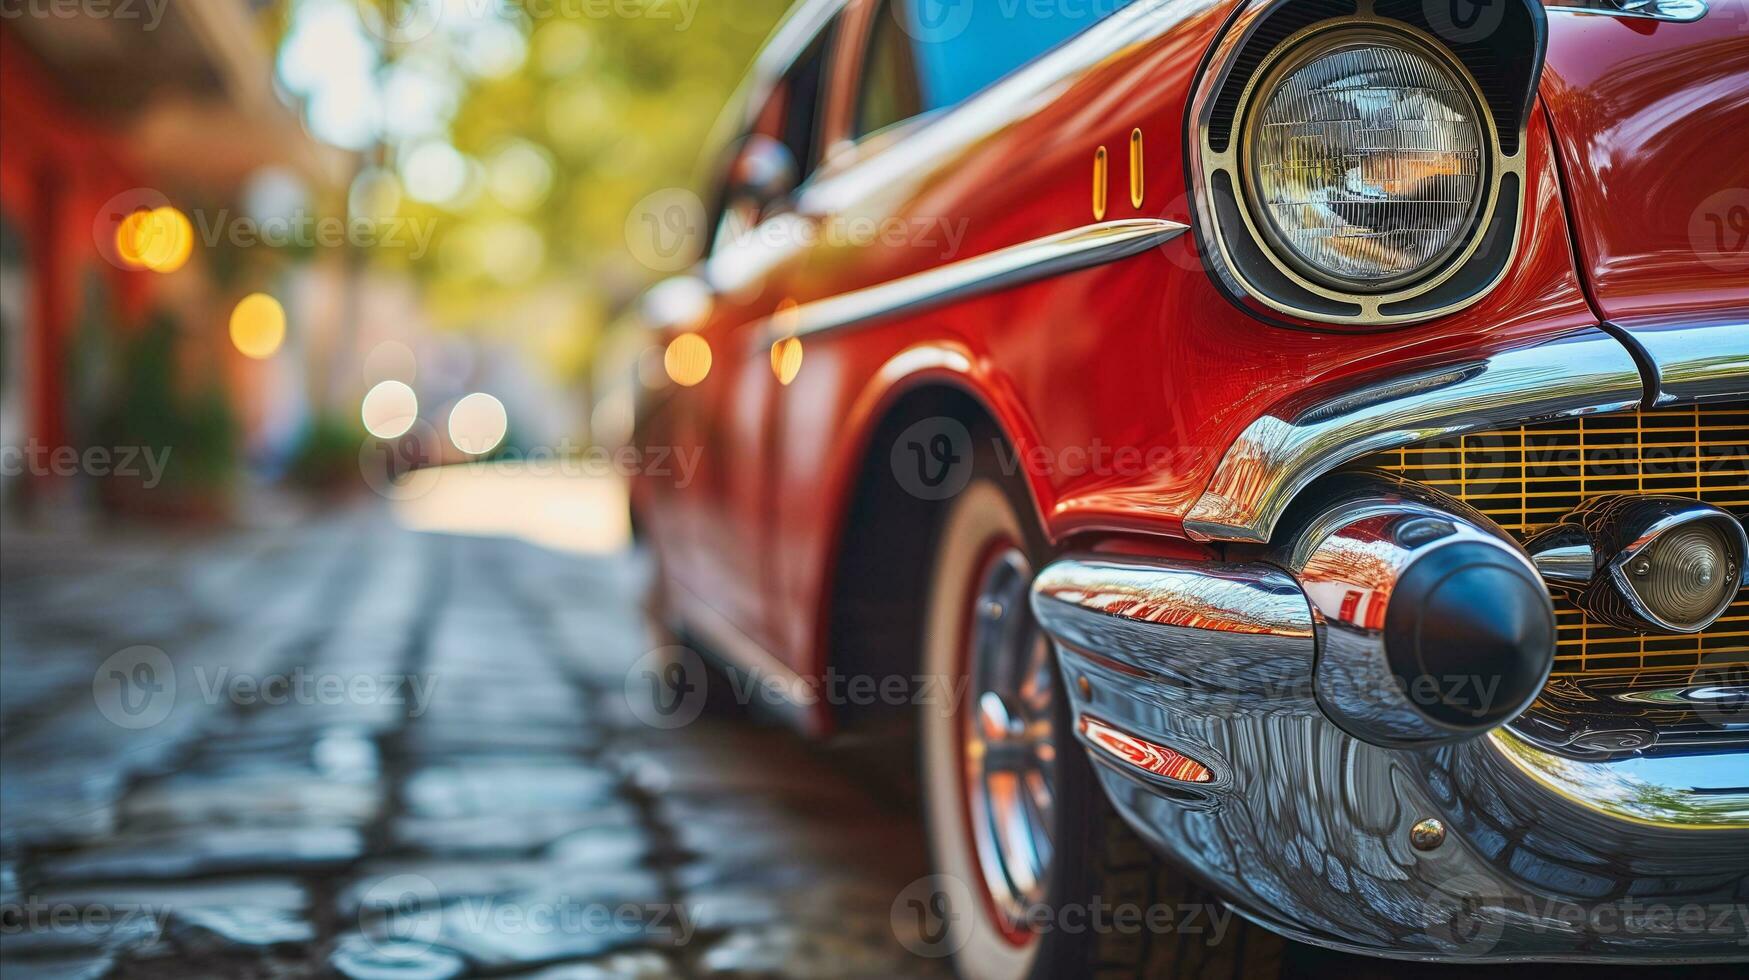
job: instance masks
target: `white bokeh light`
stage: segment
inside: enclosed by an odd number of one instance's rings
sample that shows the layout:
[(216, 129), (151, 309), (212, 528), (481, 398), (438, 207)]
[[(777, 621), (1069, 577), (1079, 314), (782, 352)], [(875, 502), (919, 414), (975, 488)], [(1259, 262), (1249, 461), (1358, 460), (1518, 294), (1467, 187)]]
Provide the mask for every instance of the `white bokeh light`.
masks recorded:
[(490, 394), (478, 392), (467, 395), (457, 402), (450, 412), (448, 428), (451, 441), (459, 450), (470, 455), (479, 456), (491, 452), (504, 440), (508, 429), (507, 411), (501, 401)]
[(461, 87), (443, 59), (415, 54), (397, 63), (386, 71), (383, 83), (384, 129), (391, 139), (402, 142), (434, 136), (446, 131), (463, 96)]
[(404, 156), (400, 169), (405, 189), (409, 196), (427, 203), (443, 204), (452, 202), (461, 197), (467, 187), (469, 176), (469, 164), (467, 158), (447, 142), (438, 139), (415, 144)]
[(277, 62), (278, 76), (287, 88), (307, 99), (305, 114), (310, 132), (320, 140), (349, 149), (363, 149), (372, 145), (380, 133), (380, 108), (375, 75), (381, 62), (377, 50), (365, 32), (355, 4), (328, 0), (312, 0), (297, 5)]
[(463, 39), (458, 54), (462, 65), (473, 75), (484, 78), (499, 78), (509, 74), (521, 66), (527, 55), (527, 41), (522, 30), (516, 25), (502, 19), (488, 18), (473, 21)]
[(397, 380), (387, 380), (377, 384), (366, 394), (361, 407), (361, 418), (368, 432), (380, 439), (396, 439), (410, 430), (418, 416), (418, 399), (413, 389), (405, 383)]

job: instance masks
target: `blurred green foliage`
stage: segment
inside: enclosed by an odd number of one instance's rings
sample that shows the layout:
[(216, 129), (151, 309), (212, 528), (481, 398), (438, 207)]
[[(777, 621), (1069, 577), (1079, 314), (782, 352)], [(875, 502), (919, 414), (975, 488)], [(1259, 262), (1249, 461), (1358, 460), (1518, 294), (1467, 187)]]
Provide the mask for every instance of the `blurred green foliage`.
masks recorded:
[[(445, 135), (469, 161), (477, 187), (446, 203), (424, 203), (404, 194), (396, 213), (413, 222), (435, 222), (432, 248), (423, 256), (405, 248), (377, 249), (372, 260), (403, 263), (419, 276), (438, 321), (456, 327), (514, 336), (559, 374), (580, 372), (587, 364), (595, 337), (608, 316), (661, 274), (637, 263), (626, 250), (626, 221), (644, 196), (670, 186), (699, 190), (709, 135), (764, 39), (791, 5), (790, 0), (447, 0), (476, 19), (485, 14), (513, 24), (525, 40), (522, 55), (508, 70), (480, 71), (469, 34), (447, 23), (430, 34), (400, 43), (379, 40), (384, 79), (405, 64), (438, 71), (461, 88)], [(407, 155), (416, 147), (385, 140), (377, 159), (385, 170), (406, 175)], [(397, 17), (411, 17), (404, 5), (428, 0), (359, 0)], [(539, 178), (544, 160), (551, 169), (549, 186)]]
[(368, 436), (356, 416), (322, 412), (312, 418), (289, 462), (287, 476), (294, 484), (307, 489), (328, 492), (338, 492), (356, 489), (359, 475), (359, 448)]
[[(169, 453), (159, 496), (194, 495), (222, 495), (237, 474), (239, 425), (224, 387), (212, 378), (191, 384), (185, 378), (175, 318), (165, 312), (152, 313), (143, 325), (118, 331), (116, 360), (127, 369), (117, 373), (100, 406), (87, 445), (103, 447), (129, 447)], [(116, 476), (110, 482), (124, 482), (135, 478)]]

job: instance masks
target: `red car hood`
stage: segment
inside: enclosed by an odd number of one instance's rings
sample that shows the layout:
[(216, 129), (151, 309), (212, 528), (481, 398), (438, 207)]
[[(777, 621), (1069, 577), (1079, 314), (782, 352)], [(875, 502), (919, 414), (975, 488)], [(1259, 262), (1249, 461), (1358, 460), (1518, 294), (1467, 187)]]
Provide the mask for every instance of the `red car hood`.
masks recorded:
[(1749, 0), (1712, 0), (1708, 16), (1689, 24), (1549, 11), (1549, 55), (1541, 91), (1558, 143), (1582, 272), (1603, 317), (1628, 325), (1660, 319), (1712, 320), (1749, 315)]

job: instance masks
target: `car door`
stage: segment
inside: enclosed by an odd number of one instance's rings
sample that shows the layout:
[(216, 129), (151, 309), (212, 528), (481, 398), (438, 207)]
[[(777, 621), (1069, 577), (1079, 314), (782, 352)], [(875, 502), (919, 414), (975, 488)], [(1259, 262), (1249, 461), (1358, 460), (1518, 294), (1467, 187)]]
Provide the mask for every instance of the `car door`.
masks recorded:
[[(824, 154), (822, 129), (839, 18), (833, 15), (795, 45), (800, 50), (762, 97), (744, 134), (733, 144), (723, 188), (719, 189), (710, 253), (701, 270), (713, 296), (711, 311), (696, 334), (708, 344), (710, 365), (704, 377), (681, 394), (676, 431), (701, 451), (694, 476), (679, 497), (686, 534), (668, 565), (668, 574), (725, 625), (753, 642), (752, 649), (769, 649), (764, 600), (770, 535), (768, 423), (778, 382), (762, 333), (766, 321), (788, 297), (797, 259), (812, 240), (813, 219), (797, 213), (793, 200)], [(794, 165), (789, 188), (757, 200), (742, 191), (745, 181), (766, 181), (783, 155)]]
[[(829, 153), (818, 175), (797, 195), (796, 206), (817, 231), (809, 247), (794, 258), (785, 298), (801, 304), (836, 300), (1036, 236), (1043, 203), (1030, 199), (1028, 160), (1004, 154), (967, 154), (942, 164), (929, 149), (952, 143), (930, 127), (950, 123), (956, 110), (1098, 21), (1118, 5), (1072, 5), (1013, 16), (995, 5), (943, 4), (935, 0), (853, 0), (843, 31), (826, 123)], [(844, 422), (857, 408), (849, 401), (882, 366), (892, 337), (933, 326), (953, 332), (938, 310), (898, 313), (867, 329), (796, 336), (799, 372), (775, 390), (775, 409), (764, 423), (769, 432), (764, 467), (768, 555), (764, 584), (773, 654), (789, 663), (801, 663), (820, 648), (814, 611), (821, 605), (822, 555), (832, 562), (848, 487), (825, 465), (849, 439)], [(966, 206), (967, 187), (981, 186), (983, 205)], [(882, 534), (925, 535), (927, 527), (893, 527)], [(999, 111), (1012, 121), (1025, 116), (1025, 108)], [(781, 317), (766, 337), (784, 337)], [(902, 573), (925, 576), (929, 570), (915, 567)], [(914, 168), (894, 160), (928, 161)], [(1044, 228), (1065, 230), (1049, 218)]]

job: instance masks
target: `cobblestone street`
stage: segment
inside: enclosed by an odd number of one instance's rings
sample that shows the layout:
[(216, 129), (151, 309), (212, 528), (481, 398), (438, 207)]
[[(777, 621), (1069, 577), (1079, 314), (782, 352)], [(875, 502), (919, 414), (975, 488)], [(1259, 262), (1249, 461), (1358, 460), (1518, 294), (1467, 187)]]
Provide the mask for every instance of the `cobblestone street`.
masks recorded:
[(513, 540), (405, 531), (374, 509), (289, 528), (180, 538), (9, 534), (3, 547), (4, 635), (0, 647), (0, 790), (4, 976), (8, 978), (248, 976), (452, 977), (941, 976), (941, 963), (908, 955), (891, 925), (895, 896), (925, 871), (915, 813), (897, 792), (843, 776), (842, 751), (809, 746), (779, 727), (712, 715), (671, 731), (644, 725), (628, 696), (627, 674), (651, 645), (635, 608), (641, 572), (632, 558), (566, 556)]

